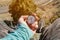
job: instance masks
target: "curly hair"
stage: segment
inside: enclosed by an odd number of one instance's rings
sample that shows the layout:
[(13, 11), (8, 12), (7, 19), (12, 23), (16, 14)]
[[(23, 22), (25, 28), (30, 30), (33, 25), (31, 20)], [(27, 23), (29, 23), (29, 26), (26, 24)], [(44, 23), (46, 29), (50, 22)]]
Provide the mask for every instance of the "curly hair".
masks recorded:
[(18, 20), (21, 15), (29, 15), (31, 13), (36, 11), (36, 6), (33, 2), (32, 0), (12, 0), (12, 2), (9, 7), (10, 10), (9, 11), (12, 15), (14, 22), (18, 23), (17, 22)]

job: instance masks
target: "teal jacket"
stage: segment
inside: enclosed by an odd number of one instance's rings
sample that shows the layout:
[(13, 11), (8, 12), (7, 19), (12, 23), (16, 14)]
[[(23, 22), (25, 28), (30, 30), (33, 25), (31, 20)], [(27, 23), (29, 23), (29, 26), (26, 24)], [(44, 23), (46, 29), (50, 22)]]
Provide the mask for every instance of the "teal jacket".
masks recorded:
[(18, 25), (18, 28), (13, 32), (9, 34), (5, 37), (1, 39), (0, 40), (28, 40), (32, 37), (33, 33), (33, 31), (28, 27), (26, 23), (20, 23), (22, 24)]

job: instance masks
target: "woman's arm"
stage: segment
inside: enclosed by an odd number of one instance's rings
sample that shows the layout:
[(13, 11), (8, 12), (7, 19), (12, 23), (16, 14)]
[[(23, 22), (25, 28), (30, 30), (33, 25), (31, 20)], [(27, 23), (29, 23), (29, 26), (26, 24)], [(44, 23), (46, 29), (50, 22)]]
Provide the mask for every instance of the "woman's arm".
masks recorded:
[(1, 40), (29, 40), (33, 34), (33, 31), (29, 28), (27, 24), (23, 23), (22, 22), (19, 26), (18, 24), (18, 29), (13, 32), (9, 34), (4, 38), (0, 39)]
[[(25, 19), (29, 16), (21, 16), (19, 20), (19, 25), (17, 25), (18, 27), (15, 31), (9, 34), (5, 37), (1, 39), (0, 40), (29, 40), (33, 35), (36, 31), (36, 29), (38, 26), (37, 20), (36, 19), (36, 23), (35, 21), (34, 23), (30, 25), (27, 23), (26, 22), (27, 19)], [(35, 16), (36, 16), (36, 15), (35, 14)], [(37, 19), (37, 16), (36, 18)]]

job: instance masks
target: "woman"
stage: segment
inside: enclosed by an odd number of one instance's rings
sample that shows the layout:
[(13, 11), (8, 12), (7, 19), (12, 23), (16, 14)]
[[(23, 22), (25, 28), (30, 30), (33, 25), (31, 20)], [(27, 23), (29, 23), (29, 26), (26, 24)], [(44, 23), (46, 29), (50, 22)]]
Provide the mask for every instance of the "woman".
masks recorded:
[(30, 24), (32, 25), (27, 24), (26, 20), (28, 19), (25, 19), (29, 16), (21, 16), (19, 19), (19, 24), (17, 26), (18, 28), (16, 30), (9, 34), (6, 34), (8, 35), (1, 39), (0, 40), (28, 40), (32, 37), (36, 30), (38, 26), (37, 22), (38, 18), (38, 16), (37, 18), (35, 14), (36, 20), (33, 24)]

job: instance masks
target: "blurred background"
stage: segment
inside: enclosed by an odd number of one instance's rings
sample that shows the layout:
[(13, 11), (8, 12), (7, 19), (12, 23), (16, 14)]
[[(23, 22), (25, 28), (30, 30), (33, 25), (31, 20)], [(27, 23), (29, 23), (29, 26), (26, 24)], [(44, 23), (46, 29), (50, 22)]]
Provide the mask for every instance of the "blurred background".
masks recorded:
[[(0, 21), (5, 20), (14, 20), (14, 22), (17, 22), (18, 18), (22, 15), (28, 14), (31, 12), (33, 12), (37, 14), (38, 17), (39, 15), (39, 18), (44, 20), (45, 24), (42, 26), (46, 27), (51, 24), (54, 20), (60, 17), (60, 0), (18, 0), (20, 1), (12, 0), (14, 1), (10, 0), (0, 0)], [(36, 33), (31, 39), (32, 40), (38, 40), (39, 38), (40, 33)], [(18, 15), (19, 13), (19, 17)], [(14, 14), (15, 16), (13, 16)], [(19, 2), (20, 2), (20, 3), (19, 4)], [(27, 4), (24, 4), (25, 3)], [(23, 10), (23, 11), (22, 12), (22, 10)], [(15, 13), (15, 11), (16, 11), (16, 12)], [(22, 13), (23, 13), (24, 14), (22, 14)], [(12, 16), (12, 14), (13, 14), (13, 15)], [(16, 14), (17, 15), (15, 15), (15, 14)]]

